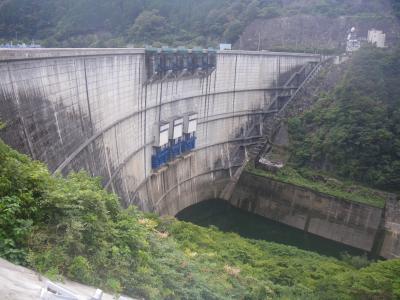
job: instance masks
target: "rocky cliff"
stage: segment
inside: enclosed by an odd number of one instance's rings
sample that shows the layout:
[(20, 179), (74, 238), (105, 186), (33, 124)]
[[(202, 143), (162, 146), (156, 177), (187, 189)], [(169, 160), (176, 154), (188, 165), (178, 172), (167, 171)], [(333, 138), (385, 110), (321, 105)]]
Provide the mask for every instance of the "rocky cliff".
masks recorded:
[(295, 50), (326, 50), (330, 51), (343, 48), (347, 32), (352, 26), (356, 27), (359, 36), (366, 39), (368, 30), (373, 28), (384, 31), (387, 36), (387, 41), (388, 45), (396, 44), (400, 39), (400, 25), (390, 5), (389, 1), (341, 1), (336, 10), (334, 5), (328, 6), (317, 5), (322, 1), (305, 0), (303, 1), (288, 1), (283, 5), (281, 9), (275, 12), (278, 16), (271, 18), (260, 18), (255, 20), (247, 26), (235, 45), (236, 48), (254, 50), (288, 49)]

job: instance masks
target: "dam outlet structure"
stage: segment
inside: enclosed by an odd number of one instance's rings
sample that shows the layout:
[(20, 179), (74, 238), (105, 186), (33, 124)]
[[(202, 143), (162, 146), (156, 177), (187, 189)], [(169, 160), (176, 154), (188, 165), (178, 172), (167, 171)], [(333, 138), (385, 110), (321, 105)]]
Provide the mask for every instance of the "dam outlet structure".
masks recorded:
[(266, 136), (265, 120), (273, 116), (285, 103), (323, 57), (314, 54), (264, 52), (169, 49), (6, 49), (0, 50), (0, 119), (7, 125), (0, 133), (2, 139), (16, 149), (47, 164), (51, 172), (65, 174), (83, 169), (93, 176), (101, 176), (104, 188), (118, 194), (125, 206), (135, 205), (143, 210), (165, 215), (174, 215), (185, 208), (201, 201), (216, 198), (228, 198), (224, 192), (246, 160), (248, 147), (255, 144)]

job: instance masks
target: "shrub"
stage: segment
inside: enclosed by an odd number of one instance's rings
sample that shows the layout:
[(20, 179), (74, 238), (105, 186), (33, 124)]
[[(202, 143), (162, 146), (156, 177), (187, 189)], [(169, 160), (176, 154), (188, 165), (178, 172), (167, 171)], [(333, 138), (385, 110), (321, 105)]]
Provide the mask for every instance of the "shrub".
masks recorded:
[(328, 299), (336, 293), (343, 299), (377, 297), (381, 299), (390, 299), (399, 295), (400, 277), (399, 261), (372, 263), (367, 268), (355, 269), (351, 264), (361, 267), (359, 260), (341, 261), (291, 247), (268, 242), (244, 239), (236, 234), (222, 232), (215, 228), (204, 228), (170, 218), (160, 218), (154, 215), (141, 213), (134, 206), (123, 211), (116, 196), (105, 191), (97, 178), (91, 178), (84, 172), (70, 174), (67, 178), (51, 177), (43, 165), (32, 161), (10, 149), (0, 141), (1, 187), (0, 231), (2, 235), (2, 256), (29, 265), (41, 273), (56, 279), (65, 276), (83, 283), (94, 285), (114, 293), (125, 293), (131, 296), (149, 299), (259, 299), (279, 297), (283, 299)]
[[(93, 282), (93, 273), (92, 268), (90, 264), (86, 258), (82, 256), (78, 256), (73, 259), (71, 264), (68, 268), (67, 274), (69, 278), (73, 279), (77, 281), (89, 284)], [(109, 282), (115, 283), (111, 286), (115, 287), (116, 285), (116, 281), (111, 281), (111, 279), (110, 278), (107, 282), (107, 286)]]

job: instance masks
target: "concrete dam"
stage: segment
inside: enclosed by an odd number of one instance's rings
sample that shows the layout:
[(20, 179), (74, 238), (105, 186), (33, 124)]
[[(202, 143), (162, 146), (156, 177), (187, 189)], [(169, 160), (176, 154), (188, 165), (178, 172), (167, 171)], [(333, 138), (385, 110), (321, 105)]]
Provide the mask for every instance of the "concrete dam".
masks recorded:
[(92, 175), (101, 177), (104, 188), (119, 195), (124, 206), (135, 205), (141, 209), (163, 215), (174, 215), (193, 204), (216, 198), (227, 200), (236, 207), (322, 237), (388, 258), (400, 257), (399, 221), (400, 205), (396, 200), (388, 200), (385, 209), (359, 204), (295, 186), (258, 177), (241, 170), (249, 158), (255, 158), (260, 146), (272, 136), (271, 125), (289, 111), (285, 106), (303, 101), (298, 96), (325, 63), (320, 55), (289, 53), (196, 50), (191, 52), (141, 49), (22, 49), (18, 50), (0, 50), (0, 120), (7, 125), (0, 132), (1, 139), (16, 149), (47, 164), (52, 173), (66, 175), (70, 172), (83, 169)]
[[(126, 206), (133, 204), (145, 211), (150, 211), (163, 215), (174, 215), (188, 206), (208, 199), (219, 198), (235, 173), (245, 162), (244, 145), (263, 136), (263, 120), (276, 110), (276, 100), (283, 95), (289, 95), (298, 87), (285, 84), (303, 68), (313, 66), (321, 60), (320, 55), (288, 53), (230, 51), (217, 52), (212, 66), (206, 70), (199, 68), (193, 72), (171, 70), (153, 79), (148, 51), (144, 49), (33, 49), (29, 50), (0, 50), (0, 118), (7, 126), (0, 133), (2, 139), (16, 149), (47, 164), (52, 172), (65, 174), (83, 169), (95, 176), (101, 176), (104, 187), (118, 194)], [(152, 168), (152, 158), (157, 135), (155, 127), (195, 113), (197, 124), (195, 133), (196, 143), (194, 149), (175, 158), (157, 169)]]

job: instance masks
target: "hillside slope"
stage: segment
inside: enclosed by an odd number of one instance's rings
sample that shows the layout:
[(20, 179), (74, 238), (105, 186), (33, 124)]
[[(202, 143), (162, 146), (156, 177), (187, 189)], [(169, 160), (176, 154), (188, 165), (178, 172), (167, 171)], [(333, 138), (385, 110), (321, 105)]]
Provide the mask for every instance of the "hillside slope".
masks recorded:
[(14, 151), (0, 141), (0, 256), (17, 263), (29, 266), (51, 278), (63, 276), (82, 283), (100, 287), (108, 291), (149, 299), (265, 299), (269, 298), (294, 299), (358, 299), (374, 298), (379, 299), (393, 299), (400, 296), (400, 260), (371, 263), (362, 258), (345, 256), (342, 261), (298, 249), (269, 242), (246, 239), (232, 233), (224, 233), (214, 228), (204, 228), (170, 218), (161, 218), (143, 213), (134, 208), (123, 210), (119, 204), (116, 196), (101, 189), (99, 180), (91, 178), (84, 173), (72, 174), (67, 178), (52, 177), (44, 165)]
[(270, 7), (265, 17), (260, 17), (248, 24), (235, 45), (238, 48), (252, 50), (262, 49), (275, 50), (318, 51), (332, 52), (344, 49), (344, 44), (347, 32), (351, 27), (356, 26), (359, 36), (366, 38), (369, 29), (374, 28), (384, 31), (387, 35), (387, 44), (392, 45), (400, 42), (400, 25), (398, 19), (400, 6), (397, 0), (370, 1), (366, 0), (349, 1), (343, 0), (305, 0), (299, 1), (287, 0)]
[(370, 186), (393, 191), (398, 191), (400, 184), (400, 86), (400, 49), (382, 50), (371, 48), (364, 48), (353, 56), (344, 77), (333, 92), (320, 96), (315, 106), (309, 111), (289, 120), (289, 130), (291, 134), (291, 164), (299, 169), (306, 168), (326, 172), (338, 177), (363, 183)]
[[(287, 33), (297, 26), (285, 25), (285, 18), (297, 15), (328, 17), (352, 16), (365, 19), (372, 24), (376, 18), (387, 19), (384, 23), (393, 22), (393, 15), (400, 10), (396, 0), (379, 0), (375, 1), (359, 0), (247, 0), (188, 0), (184, 1), (176, 0), (167, 1), (159, 0), (76, 0), (72, 1), (56, 0), (1, 0), (0, 5), (0, 43), (18, 39), (29, 42), (33, 39), (40, 42), (45, 46), (74, 47), (123, 47), (127, 44), (137, 46), (152, 44), (158, 46), (163, 44), (191, 46), (196, 45), (205, 47), (216, 46), (221, 42), (236, 42), (240, 34), (245, 30), (240, 43), (235, 44), (246, 49), (254, 49), (258, 39), (258, 33), (262, 32), (262, 48), (287, 47), (291, 37)], [(295, 38), (297, 48), (313, 48), (308, 43), (310, 35), (314, 42), (321, 38), (321, 34), (303, 32), (308, 35), (303, 45)], [(303, 23), (306, 30), (309, 24), (336, 26), (338, 23), (320, 22), (316, 19), (310, 23)], [(275, 33), (282, 34), (283, 44), (268, 41), (276, 41)], [(283, 24), (280, 28), (270, 25)], [(322, 35), (329, 31), (322, 30)], [(396, 10), (392, 11), (391, 4)], [(268, 38), (270, 32), (274, 34)], [(257, 41), (254, 41), (254, 33)]]
[(383, 14), (375, 13), (371, 13), (352, 15), (344, 15), (336, 16), (312, 14), (299, 14), (291, 16), (283, 16), (270, 19), (257, 19), (246, 27), (238, 40), (235, 44), (236, 48), (251, 50), (265, 49), (272, 50), (305, 51), (310, 52), (315, 51), (329, 53), (335, 52), (340, 53), (345, 49), (345, 43), (348, 30), (354, 26), (357, 28), (358, 35), (366, 39), (369, 30), (373, 28), (382, 30), (387, 34), (386, 44), (390, 46), (396, 45), (400, 40), (400, 24), (397, 18), (392, 15), (384, 15), (385, 11), (379, 10)]

